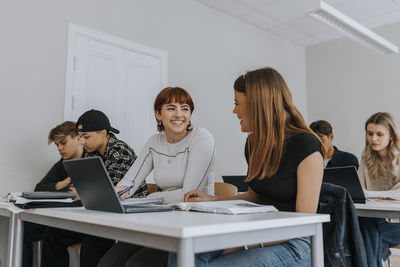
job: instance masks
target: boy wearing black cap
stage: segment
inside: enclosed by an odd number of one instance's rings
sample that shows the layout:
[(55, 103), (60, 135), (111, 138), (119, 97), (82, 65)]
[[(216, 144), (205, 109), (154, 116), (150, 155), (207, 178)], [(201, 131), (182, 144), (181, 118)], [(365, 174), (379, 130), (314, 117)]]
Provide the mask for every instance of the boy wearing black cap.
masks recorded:
[[(80, 116), (76, 124), (77, 130), (84, 140), (84, 149), (91, 154), (100, 156), (103, 160), (109, 175), (115, 186), (125, 175), (136, 158), (134, 151), (128, 144), (116, 138), (113, 133), (119, 134), (119, 130), (111, 127), (110, 122), (106, 115), (102, 111), (91, 109)], [(80, 234), (54, 228), (50, 228), (47, 233), (43, 243), (42, 266), (56, 266), (61, 267), (69, 265), (69, 257), (67, 247), (72, 244), (82, 242), (80, 257), (80, 266), (90, 267), (96, 265), (101, 258), (115, 242), (112, 240)], [(147, 195), (147, 186), (143, 182), (134, 195), (134, 197), (142, 197)], [(77, 236), (76, 242), (70, 242), (72, 236)], [(63, 238), (63, 236), (68, 236), (68, 238)], [(69, 239), (67, 244), (66, 239)]]

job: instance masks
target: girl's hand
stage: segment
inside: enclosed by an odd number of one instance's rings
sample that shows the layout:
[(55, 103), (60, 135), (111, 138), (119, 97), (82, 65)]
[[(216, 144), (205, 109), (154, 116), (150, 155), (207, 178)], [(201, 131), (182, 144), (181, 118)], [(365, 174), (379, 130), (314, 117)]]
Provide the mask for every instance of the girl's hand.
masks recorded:
[[(117, 193), (118, 195), (118, 192), (122, 191), (124, 189), (128, 187), (126, 186), (115, 186), (115, 190)], [(128, 190), (127, 192), (120, 196), (119, 195), (120, 200), (123, 200), (128, 196), (129, 192)]]
[(191, 202), (208, 201), (212, 201), (216, 199), (212, 196), (206, 194), (202, 192), (195, 190), (189, 192), (184, 195), (184, 201), (187, 202)]

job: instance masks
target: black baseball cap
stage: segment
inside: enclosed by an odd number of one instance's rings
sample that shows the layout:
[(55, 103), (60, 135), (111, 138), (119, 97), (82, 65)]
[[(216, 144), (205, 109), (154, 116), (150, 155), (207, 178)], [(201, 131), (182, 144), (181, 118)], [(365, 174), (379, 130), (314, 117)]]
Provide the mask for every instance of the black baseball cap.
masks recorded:
[(102, 112), (101, 111), (92, 109), (92, 110), (87, 111), (80, 116), (76, 124), (77, 130), (77, 131), (82, 132), (84, 132), (99, 131), (104, 129), (110, 132), (112, 132), (118, 134), (120, 131), (112, 127), (111, 128), (110, 122), (107, 116)]

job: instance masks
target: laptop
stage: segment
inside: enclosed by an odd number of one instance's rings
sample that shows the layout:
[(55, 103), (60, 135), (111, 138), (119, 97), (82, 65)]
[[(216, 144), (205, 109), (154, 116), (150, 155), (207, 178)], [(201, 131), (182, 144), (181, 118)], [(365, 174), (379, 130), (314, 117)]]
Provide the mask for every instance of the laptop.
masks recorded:
[(248, 182), (245, 182), (246, 176), (244, 175), (230, 175), (228, 176), (222, 176), (224, 182), (227, 183), (235, 185), (238, 189), (238, 192), (247, 192), (248, 190)]
[[(63, 163), (68, 174), (71, 178), (72, 182), (78, 193), (83, 205), (86, 209), (118, 213), (152, 212), (157, 211), (168, 211), (174, 208), (160, 205), (142, 204), (123, 204), (118, 197), (107, 171), (101, 158), (97, 156), (91, 157), (67, 160), (64, 160)], [(149, 198), (146, 202), (152, 201)]]
[(354, 166), (348, 166), (344, 167), (340, 167), (326, 168), (325, 167), (324, 172), (323, 182), (329, 183), (341, 186), (347, 189), (350, 194), (352, 198), (354, 203), (365, 203), (366, 199), (359, 179), (356, 167)]

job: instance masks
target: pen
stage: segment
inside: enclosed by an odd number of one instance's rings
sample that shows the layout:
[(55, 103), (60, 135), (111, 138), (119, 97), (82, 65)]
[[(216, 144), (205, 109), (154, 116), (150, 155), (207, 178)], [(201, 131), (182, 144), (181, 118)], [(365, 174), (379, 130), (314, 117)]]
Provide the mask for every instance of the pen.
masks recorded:
[(121, 196), (122, 195), (133, 188), (133, 185), (132, 185), (130, 186), (129, 186), (126, 188), (117, 193), (118, 196)]

